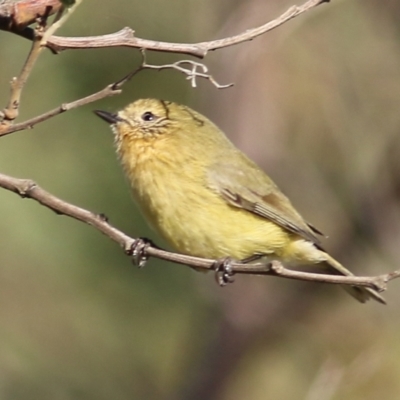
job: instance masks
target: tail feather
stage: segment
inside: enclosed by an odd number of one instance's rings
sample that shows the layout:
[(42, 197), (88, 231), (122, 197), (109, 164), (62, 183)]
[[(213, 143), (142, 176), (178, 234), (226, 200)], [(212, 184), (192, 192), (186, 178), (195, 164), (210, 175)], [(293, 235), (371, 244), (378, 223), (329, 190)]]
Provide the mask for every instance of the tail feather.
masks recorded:
[[(386, 303), (385, 299), (375, 290), (371, 288), (358, 286), (345, 285), (341, 286), (351, 295), (356, 299), (362, 303), (364, 303), (371, 298), (383, 304), (387, 304)], [(326, 253), (326, 259), (325, 264), (329, 267), (330, 271), (335, 273), (347, 276), (353, 276), (353, 274), (338, 262)]]

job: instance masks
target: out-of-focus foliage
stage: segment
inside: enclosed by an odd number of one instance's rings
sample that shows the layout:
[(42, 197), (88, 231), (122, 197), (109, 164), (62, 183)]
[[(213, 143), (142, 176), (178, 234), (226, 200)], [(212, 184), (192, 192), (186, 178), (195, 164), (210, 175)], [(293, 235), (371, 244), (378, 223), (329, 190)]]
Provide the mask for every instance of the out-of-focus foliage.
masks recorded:
[[(0, 372), (0, 398), (7, 399), (264, 399), (312, 400), (397, 398), (400, 391), (399, 289), (398, 281), (390, 285), (387, 308), (376, 304), (359, 305), (338, 288), (260, 277), (237, 277), (235, 284), (220, 290), (211, 276), (197, 274), (188, 269), (151, 260), (142, 272), (133, 267), (119, 247), (93, 229), (5, 191), (0, 191)], [(123, 94), (64, 114), (37, 126), (34, 130), (16, 133), (0, 139), (0, 171), (14, 176), (32, 178), (49, 191), (70, 202), (107, 215), (112, 223), (133, 236), (147, 236), (163, 244), (148, 228), (133, 205), (113, 150), (111, 132), (91, 112), (93, 108), (115, 110), (138, 97), (159, 97), (188, 104), (214, 119), (233, 141), (268, 171), (306, 217), (330, 236), (323, 244), (343, 263), (358, 274), (378, 274), (395, 269), (400, 256), (400, 115), (397, 108), (400, 98), (400, 8), (397, 2), (334, 0), (249, 43), (216, 52), (204, 59), (220, 83), (235, 82), (235, 87), (219, 91), (204, 81), (194, 90), (177, 71), (144, 71), (125, 86)], [(116, 0), (112, 2), (85, 1), (58, 34), (78, 36), (108, 33), (130, 25), (139, 37), (164, 41), (193, 42), (228, 36), (272, 19), (292, 4), (288, 1), (146, 1)], [(65, 102), (82, 97), (118, 79), (135, 67), (140, 59), (137, 50), (117, 49), (66, 51), (56, 56), (46, 52), (42, 55), (22, 96), (21, 121)], [(0, 52), (0, 103), (6, 105), (10, 78), (18, 73), (30, 46), (26, 40), (1, 31)], [(184, 58), (176, 55), (150, 53), (148, 62), (165, 63)]]

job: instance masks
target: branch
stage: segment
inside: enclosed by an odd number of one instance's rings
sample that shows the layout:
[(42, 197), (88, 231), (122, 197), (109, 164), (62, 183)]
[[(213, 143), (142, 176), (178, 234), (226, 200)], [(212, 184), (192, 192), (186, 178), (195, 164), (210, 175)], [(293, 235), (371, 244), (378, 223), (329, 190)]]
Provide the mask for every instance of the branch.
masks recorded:
[(287, 11), (277, 18), (259, 27), (248, 30), (235, 36), (207, 42), (200, 42), (195, 44), (183, 43), (173, 43), (148, 40), (140, 38), (134, 36), (134, 31), (130, 28), (126, 27), (119, 31), (112, 34), (98, 36), (84, 37), (63, 37), (53, 36), (48, 39), (46, 46), (56, 52), (69, 49), (81, 49), (111, 47), (129, 47), (164, 52), (180, 53), (194, 56), (200, 58), (204, 58), (210, 50), (211, 51), (249, 41), (270, 31), (305, 12), (323, 3), (329, 2), (331, 0), (309, 0), (300, 6), (292, 6)]
[(11, 124), (18, 116), (19, 112), (20, 100), (23, 89), (32, 70), (40, 54), (42, 47), (40, 42), (42, 33), (43, 33), (48, 15), (46, 15), (39, 20), (37, 26), (34, 31), (32, 45), (30, 51), (22, 69), (18, 77), (13, 77), (11, 81), (11, 91), (10, 98), (7, 105), (1, 114), (3, 124)]
[[(49, 111), (21, 123), (9, 126), (0, 124), (0, 137), (19, 131), (33, 128), (37, 124), (65, 112), (96, 101), (101, 99), (119, 94), (122, 92), (121, 87), (133, 76), (132, 73), (120, 80), (107, 86), (101, 90), (88, 96), (69, 103), (64, 103), (57, 107)], [(135, 74), (138, 70), (134, 70)]]
[[(133, 245), (137, 239), (132, 238), (111, 225), (103, 215), (94, 213), (64, 201), (41, 188), (34, 181), (26, 179), (20, 179), (0, 174), (0, 187), (18, 194), (22, 197), (34, 199), (42, 205), (60, 214), (68, 216), (90, 225), (120, 245), (129, 255)], [(245, 264), (238, 262), (232, 262), (232, 271), (238, 274), (248, 274), (267, 275), (304, 281), (363, 286), (372, 288), (379, 291), (386, 291), (388, 282), (400, 277), (400, 270), (377, 276), (367, 277), (327, 275), (290, 270), (286, 268), (277, 260), (270, 263)], [(203, 270), (213, 270), (216, 260), (205, 259), (166, 251), (151, 245), (144, 247), (144, 256), (153, 257), (164, 260), (169, 261)]]
[[(95, 37), (77, 38), (59, 38), (70, 42), (78, 41), (78, 46), (67, 47), (58, 43), (54, 48), (54, 42), (58, 37), (51, 36), (66, 20), (81, 2), (81, 0), (75, 0), (73, 6), (69, 8), (53, 8), (51, 0), (31, 0), (26, 2), (27, 5), (37, 4), (35, 10), (45, 13), (40, 17), (38, 27), (30, 33), (27, 28), (23, 29), (24, 35), (32, 36), (33, 44), (29, 55), (19, 76), (11, 80), (11, 94), (8, 104), (0, 115), (0, 137), (11, 133), (29, 128), (54, 116), (66, 111), (120, 92), (114, 89), (115, 85), (110, 85), (99, 92), (71, 103), (64, 104), (39, 116), (18, 124), (13, 124), (19, 113), (20, 99), (25, 84), (44, 46), (56, 51), (68, 48), (86, 48), (120, 46), (128, 45), (142, 49), (143, 61), (139, 69), (175, 69), (185, 74), (193, 87), (197, 86), (196, 78), (207, 78), (216, 88), (227, 88), (233, 84), (223, 85), (219, 84), (209, 73), (206, 65), (189, 60), (182, 60), (172, 64), (158, 65), (146, 64), (144, 54), (145, 49), (191, 54), (203, 58), (209, 50), (214, 50), (250, 40), (271, 30), (289, 20), (328, 0), (309, 0), (301, 6), (293, 6), (278, 18), (257, 28), (249, 30), (239, 35), (219, 40), (208, 42), (204, 42), (193, 45), (174, 43), (167, 43), (151, 41), (135, 38), (131, 29), (126, 28), (114, 34)], [(5, 0), (7, 9), (0, 8), (0, 23), (1, 21), (2, 13), (12, 19), (16, 16), (10, 10), (10, 1)], [(48, 16), (57, 10), (57, 16), (49, 28), (45, 27)], [(25, 18), (24, 22), (30, 21), (29, 17)]]
[[(50, 37), (61, 27), (72, 14), (80, 4), (81, 4), (82, 0), (73, 0), (70, 7), (67, 7), (63, 6), (58, 13), (56, 17), (56, 20), (54, 20), (52, 25), (48, 28), (42, 37), (40, 42), (41, 46), (45, 46), (48, 39)], [(63, 14), (64, 10), (66, 12)]]
[[(0, 114), (2, 128), (11, 126), (14, 120), (18, 117), (19, 113), (20, 101), (23, 89), (43, 48), (44, 44), (49, 36), (50, 36), (61, 26), (77, 7), (82, 0), (77, 0), (74, 5), (66, 9), (66, 13), (62, 15), (65, 10), (64, 6), (60, 8), (55, 7), (57, 14), (55, 19), (50, 27), (47, 27), (47, 20), (51, 13), (55, 11), (52, 6), (47, 4), (43, 10), (43, 14), (36, 17), (37, 25), (33, 32), (33, 40), (30, 52), (19, 75), (11, 79), (11, 92), (8, 104)], [(27, 5), (32, 5), (32, 2), (28, 2)]]
[[(67, 110), (81, 105), (79, 101), (64, 105), (23, 123), (12, 126), (14, 120), (18, 117), (21, 95), (25, 84), (44, 46), (48, 47), (54, 51), (58, 51), (69, 48), (87, 48), (125, 46), (161, 51), (190, 54), (199, 57), (204, 57), (208, 51), (230, 46), (251, 40), (281, 25), (287, 21), (328, 0), (309, 0), (301, 6), (293, 6), (278, 18), (266, 24), (235, 36), (209, 42), (202, 42), (194, 45), (188, 44), (158, 42), (135, 38), (133, 32), (129, 27), (113, 34), (94, 37), (76, 38), (58, 38), (52, 35), (66, 20), (81, 2), (81, 0), (75, 0), (71, 8), (55, 7), (51, 0), (22, 1), (15, 4), (6, 0), (0, 7), (0, 28), (5, 30), (8, 26), (10, 31), (20, 30), (21, 35), (32, 38), (33, 42), (32, 47), (24, 66), (19, 76), (12, 79), (11, 84), (11, 94), (8, 104), (0, 115), (1, 122), (0, 129), (0, 136), (30, 127), (51, 117)], [(173, 68), (186, 74), (191, 81), (192, 87), (196, 87), (196, 78), (201, 77), (207, 79), (218, 88), (224, 88), (232, 85), (219, 85), (208, 72), (206, 65), (187, 60), (183, 60), (173, 64), (157, 66), (142, 63), (142, 69), (159, 69)], [(24, 25), (32, 21), (33, 11), (41, 12), (37, 28), (31, 31)], [(50, 14), (57, 11), (56, 18), (51, 26), (46, 29), (46, 21)], [(24, 18), (21, 17), (24, 7), (29, 10)], [(85, 98), (83, 104), (94, 101)], [(192, 69), (185, 68), (188, 63)], [(200, 67), (201, 72), (197, 72)], [(103, 97), (94, 97), (98, 99)]]
[[(0, 137), (8, 135), (15, 132), (27, 129), (31, 129), (37, 124), (70, 110), (86, 105), (104, 98), (116, 95), (122, 93), (122, 86), (138, 73), (143, 70), (148, 69), (162, 70), (165, 69), (174, 69), (187, 75), (187, 79), (191, 81), (192, 87), (196, 87), (197, 83), (196, 78), (203, 78), (208, 80), (219, 89), (228, 88), (234, 84), (220, 85), (211, 75), (206, 73), (208, 69), (206, 65), (190, 60), (183, 60), (172, 64), (158, 65), (152, 65), (146, 63), (144, 50), (142, 50), (142, 62), (140, 66), (118, 81), (108, 85), (101, 90), (83, 98), (74, 101), (69, 103), (64, 103), (59, 106), (40, 115), (23, 122), (16, 124), (10, 125), (8, 121), (0, 122)], [(184, 67), (183, 65), (189, 65), (191, 68)], [(199, 68), (202, 72), (198, 72)]]

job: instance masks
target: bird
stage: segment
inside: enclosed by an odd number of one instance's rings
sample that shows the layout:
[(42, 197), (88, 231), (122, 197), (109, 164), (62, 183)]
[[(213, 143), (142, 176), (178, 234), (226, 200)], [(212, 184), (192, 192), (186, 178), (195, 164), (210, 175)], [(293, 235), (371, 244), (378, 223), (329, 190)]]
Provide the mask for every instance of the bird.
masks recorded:
[[(323, 249), (320, 240), (321, 232), (305, 220), (267, 174), (233, 144), (221, 130), (205, 116), (186, 106), (169, 101), (148, 98), (136, 100), (117, 113), (97, 109), (94, 113), (110, 125), (114, 134), (116, 151), (132, 191), (133, 197), (152, 228), (162, 236), (174, 250), (183, 254), (218, 260), (229, 259), (248, 261), (261, 257), (268, 261), (275, 260), (291, 266), (307, 265), (320, 267), (329, 274), (349, 276), (354, 275)], [(347, 292), (364, 304), (370, 298), (385, 304), (384, 298), (374, 289), (361, 286), (343, 285)]]

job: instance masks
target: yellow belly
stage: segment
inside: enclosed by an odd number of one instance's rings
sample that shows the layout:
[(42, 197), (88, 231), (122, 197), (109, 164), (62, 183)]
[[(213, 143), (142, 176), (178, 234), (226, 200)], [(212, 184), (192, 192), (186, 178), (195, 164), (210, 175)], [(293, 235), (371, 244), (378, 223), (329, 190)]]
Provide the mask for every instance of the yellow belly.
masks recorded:
[[(246, 210), (229, 205), (221, 196), (208, 187), (203, 168), (188, 160), (179, 160), (181, 168), (171, 167), (171, 163), (179, 164), (177, 159), (167, 157), (168, 153), (164, 152), (164, 159), (150, 146), (142, 146), (141, 151), (135, 149), (136, 158), (127, 157), (133, 152), (122, 152), (121, 157), (125, 171), (131, 183), (134, 197), (145, 215), (149, 223), (176, 251), (190, 255), (214, 259), (229, 256), (239, 260), (260, 253), (283, 258), (294, 235), (271, 222)], [(137, 142), (132, 142), (132, 146), (138, 146)]]
[(280, 258), (284, 256), (284, 251), (291, 240), (292, 235), (277, 225), (248, 211), (231, 206), (220, 197), (206, 188), (200, 193), (193, 194), (185, 193), (170, 188), (162, 197), (164, 201), (139, 201), (141, 206), (150, 223), (166, 240), (176, 251), (190, 255), (214, 259), (229, 256), (239, 260), (246, 258), (257, 253), (270, 254)]

